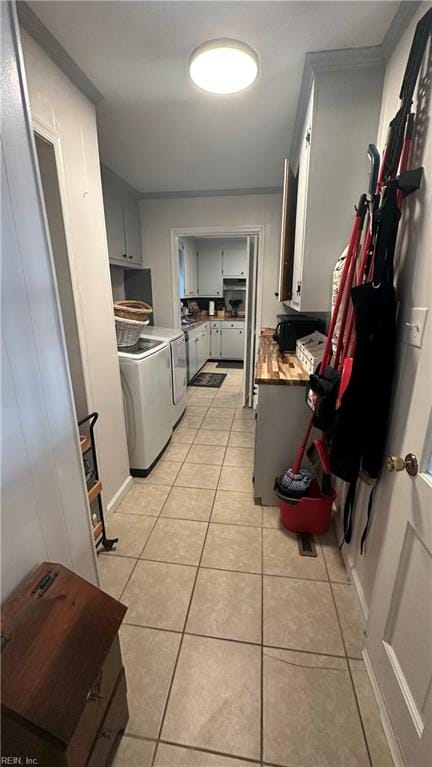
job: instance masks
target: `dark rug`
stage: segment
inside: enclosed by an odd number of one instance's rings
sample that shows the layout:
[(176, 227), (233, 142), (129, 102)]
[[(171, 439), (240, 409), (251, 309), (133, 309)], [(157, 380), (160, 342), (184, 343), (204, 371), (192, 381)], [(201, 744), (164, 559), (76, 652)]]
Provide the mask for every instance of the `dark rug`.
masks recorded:
[(193, 380), (188, 384), (191, 386), (205, 387), (214, 388), (220, 388), (223, 382), (226, 377), (226, 374), (218, 373), (214, 373), (202, 372), (197, 374)]
[(217, 363), (216, 367), (218, 367), (228, 369), (243, 369), (244, 365), (243, 361), (222, 361)]

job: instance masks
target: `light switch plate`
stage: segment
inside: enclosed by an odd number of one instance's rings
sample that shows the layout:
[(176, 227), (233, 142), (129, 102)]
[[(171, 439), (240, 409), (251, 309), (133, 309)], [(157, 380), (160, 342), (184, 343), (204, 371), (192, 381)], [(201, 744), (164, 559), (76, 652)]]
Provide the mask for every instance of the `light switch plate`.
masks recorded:
[(428, 308), (416, 307), (412, 307), (407, 313), (404, 325), (405, 329), (404, 338), (405, 343), (409, 344), (416, 347), (421, 348), (428, 311)]

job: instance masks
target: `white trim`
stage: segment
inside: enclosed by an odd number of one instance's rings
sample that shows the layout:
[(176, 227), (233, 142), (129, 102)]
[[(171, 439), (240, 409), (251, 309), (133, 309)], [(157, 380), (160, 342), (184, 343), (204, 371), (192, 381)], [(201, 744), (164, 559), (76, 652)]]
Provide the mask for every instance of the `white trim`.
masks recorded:
[(127, 494), (133, 483), (133, 478), (129, 475), (117, 491), (113, 497), (108, 504), (106, 510), (105, 521), (107, 522), (110, 517), (116, 510)]
[(275, 186), (273, 187), (261, 187), (243, 188), (204, 190), (192, 190), (166, 191), (144, 192), (140, 193), (140, 199), (172, 199), (185, 198), (208, 197), (233, 196), (248, 196), (261, 195), (282, 194), (282, 187)]
[(369, 47), (339, 49), (327, 51), (311, 52), (306, 54), (292, 139), (288, 157), (293, 171), (297, 173), (299, 151), (302, 139), (302, 131), (311, 89), (314, 78), (319, 72), (335, 70), (358, 69), (375, 66), (380, 63), (384, 65), (384, 58), (382, 46), (368, 46)]
[[(344, 544), (340, 550), (342, 558), (349, 576), (351, 577), (358, 603), (364, 618), (365, 624), (366, 626), (369, 616), (369, 606), (366, 598), (363, 589), (349, 546)], [(338, 542), (343, 539), (342, 516), (339, 507), (336, 507), (337, 510), (335, 519), (336, 521), (336, 535)]]
[(388, 61), (399, 42), (406, 29), (422, 3), (415, 0), (408, 1), (402, 1), (399, 6), (388, 29), (382, 42), (382, 49), (385, 60)]
[[(256, 309), (255, 336), (259, 335), (261, 329), (263, 293), (263, 261), (265, 242), (265, 225), (248, 225), (226, 226), (220, 225), (216, 226), (174, 227), (170, 228), (171, 256), (171, 280), (173, 316), (172, 328), (181, 328), (180, 312), (176, 313), (175, 308), (179, 303), (179, 266), (177, 242), (179, 237), (224, 237), (243, 236), (247, 237), (250, 235), (257, 236), (258, 242)], [(258, 346), (256, 342), (255, 347), (255, 359)]]
[(407, 767), (405, 762), (394, 730), (390, 720), (389, 716), (379, 684), (373, 668), (372, 662), (366, 649), (363, 652), (363, 658), (365, 666), (369, 679), (376, 701), (379, 711), (382, 725), (387, 742), (395, 767)]
[(54, 36), (33, 11), (26, 2), (17, 2), (16, 5), (19, 23), (41, 48), (70, 80), (89, 100), (95, 104), (102, 100), (104, 96), (96, 87)]

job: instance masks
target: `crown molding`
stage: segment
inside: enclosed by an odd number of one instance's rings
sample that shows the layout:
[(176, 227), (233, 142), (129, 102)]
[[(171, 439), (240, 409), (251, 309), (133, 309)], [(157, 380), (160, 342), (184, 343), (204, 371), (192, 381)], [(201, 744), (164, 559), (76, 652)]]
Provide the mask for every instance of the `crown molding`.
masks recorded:
[(174, 199), (187, 198), (210, 197), (235, 196), (265, 195), (278, 194), (282, 194), (282, 187), (257, 187), (255, 188), (233, 189), (201, 190), (183, 191), (149, 192), (140, 194), (140, 199)]
[(362, 69), (369, 67), (375, 67), (384, 64), (384, 58), (381, 46), (366, 46), (368, 47), (340, 49), (327, 51), (311, 52), (306, 54), (292, 140), (289, 155), (290, 163), (294, 172), (297, 170), (299, 149), (301, 141), (301, 133), (311, 89), (314, 78), (321, 72)]
[(408, 1), (404, 0), (399, 6), (387, 31), (382, 43), (382, 47), (384, 59), (388, 61), (398, 44), (403, 34), (422, 3), (413, 0)]
[(103, 95), (94, 85), (62, 46), (31, 9), (26, 2), (20, 1), (16, 3), (18, 19), (21, 26), (35, 41), (59, 68), (72, 82), (92, 103), (96, 104), (103, 99)]

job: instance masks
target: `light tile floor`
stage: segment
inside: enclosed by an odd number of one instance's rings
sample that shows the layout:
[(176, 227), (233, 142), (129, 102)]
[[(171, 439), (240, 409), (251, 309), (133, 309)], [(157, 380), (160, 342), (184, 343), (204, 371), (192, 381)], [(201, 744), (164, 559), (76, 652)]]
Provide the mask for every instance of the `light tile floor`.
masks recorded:
[(188, 409), (161, 461), (144, 481), (137, 481), (111, 520), (108, 532), (121, 538), (116, 550), (99, 556), (102, 587), (129, 607), (120, 636), (127, 677), (130, 720), (114, 760), (115, 767), (247, 767), (258, 765), (285, 767), (391, 767), (392, 762), (361, 654), (364, 639), (361, 617), (333, 533), (316, 540), (317, 558), (300, 557), (296, 537), (279, 528), (278, 508), (254, 506), (252, 484), (255, 421), (252, 412), (241, 408), (242, 371), (229, 370), (221, 389), (188, 388)]

